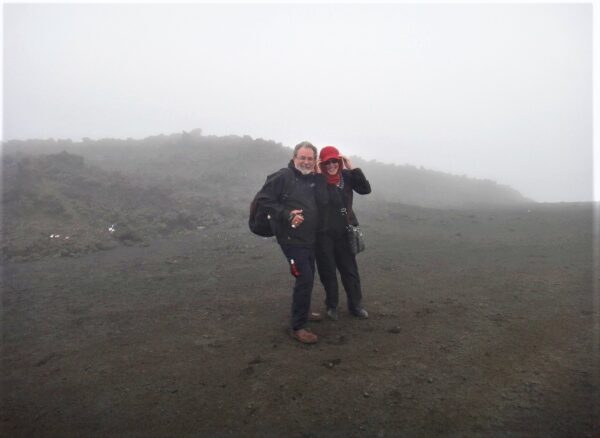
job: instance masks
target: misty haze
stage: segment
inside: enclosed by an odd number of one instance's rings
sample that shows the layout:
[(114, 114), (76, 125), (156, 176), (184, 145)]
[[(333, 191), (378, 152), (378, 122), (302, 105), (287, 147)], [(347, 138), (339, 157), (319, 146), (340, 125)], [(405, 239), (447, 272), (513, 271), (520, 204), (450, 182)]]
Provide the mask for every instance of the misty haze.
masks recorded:
[[(600, 315), (594, 208), (592, 125), (592, 4), (381, 4), (377, 5), (167, 4), (10, 4), (4, 6), (4, 107), (2, 157), (2, 395), (0, 399), (3, 432), (8, 436), (373, 436), (595, 436), (600, 429), (598, 325)], [(308, 323), (320, 342), (310, 346), (297, 343), (288, 332), (293, 277), (275, 239), (255, 236), (248, 228), (249, 204), (267, 176), (290, 163), (294, 145), (306, 139), (320, 148), (333, 144), (364, 172), (373, 192), (353, 199), (367, 246), (357, 257), (368, 320), (357, 320), (340, 304), (339, 319)], [(310, 310), (325, 312), (325, 291), (316, 277)]]
[(317, 145), (337, 144), (350, 154), (387, 163), (420, 166), (437, 171), (494, 181), (509, 186), (537, 202), (590, 201), (593, 197), (592, 112), (592, 4), (480, 4), (278, 5), (274, 4), (132, 5), (32, 5), (6, 4), (4, 8), (4, 140), (21, 139), (142, 138), (200, 128), (210, 135), (243, 135), (271, 139), (289, 146), (307, 138)]

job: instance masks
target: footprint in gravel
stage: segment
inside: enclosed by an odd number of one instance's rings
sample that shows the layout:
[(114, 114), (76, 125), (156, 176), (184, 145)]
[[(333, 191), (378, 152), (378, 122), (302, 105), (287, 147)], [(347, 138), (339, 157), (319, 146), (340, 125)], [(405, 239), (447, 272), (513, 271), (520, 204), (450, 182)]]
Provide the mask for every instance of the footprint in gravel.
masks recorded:
[(348, 340), (345, 336), (341, 335), (338, 335), (333, 338), (328, 340), (327, 343), (333, 345), (343, 345), (347, 343), (349, 341)]
[(40, 367), (45, 365), (46, 364), (51, 360), (56, 357), (58, 357), (58, 354), (53, 352), (46, 356), (42, 359), (38, 361), (35, 365), (36, 367)]
[(254, 374), (255, 370), (253, 366), (251, 365), (242, 370), (242, 375), (250, 376)]
[(417, 311), (416, 314), (417, 317), (423, 317), (428, 315), (434, 312), (434, 310), (430, 308), (426, 307), (425, 308)]

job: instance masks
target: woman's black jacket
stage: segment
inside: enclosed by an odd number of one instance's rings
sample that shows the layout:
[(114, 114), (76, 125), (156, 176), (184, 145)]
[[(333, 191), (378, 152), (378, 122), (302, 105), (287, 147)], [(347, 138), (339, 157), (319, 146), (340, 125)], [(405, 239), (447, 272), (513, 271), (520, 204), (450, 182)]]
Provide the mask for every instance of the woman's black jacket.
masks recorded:
[(355, 226), (359, 225), (356, 215), (353, 209), (353, 192), (364, 195), (371, 193), (371, 187), (369, 182), (360, 168), (356, 168), (351, 170), (342, 169), (343, 188), (330, 184), (327, 185), (328, 198), (327, 208), (320, 210), (319, 225), (318, 232), (332, 232), (336, 234), (342, 233), (346, 228), (349, 223)]

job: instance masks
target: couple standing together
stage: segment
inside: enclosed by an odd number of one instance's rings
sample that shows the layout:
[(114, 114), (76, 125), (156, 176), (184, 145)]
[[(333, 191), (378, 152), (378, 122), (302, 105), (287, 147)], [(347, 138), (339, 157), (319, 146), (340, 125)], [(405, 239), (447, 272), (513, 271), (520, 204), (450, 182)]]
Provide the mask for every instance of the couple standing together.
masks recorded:
[(371, 187), (360, 168), (352, 168), (352, 163), (333, 146), (327, 146), (322, 149), (317, 160), (317, 148), (309, 142), (304, 141), (295, 146), (292, 158), (287, 168), (281, 169), (261, 190), (275, 225), (275, 235), (295, 277), (292, 302), (291, 335), (300, 342), (310, 344), (317, 343), (318, 337), (307, 328), (308, 321), (321, 320), (321, 315), (310, 311), (316, 264), (326, 295), (327, 316), (333, 320), (338, 320), (338, 284), (336, 274), (338, 269), (347, 297), (348, 311), (355, 317), (365, 319), (369, 315), (362, 305), (362, 293), (356, 258), (351, 252), (347, 234), (348, 224), (357, 226), (358, 222), (352, 207), (353, 191), (362, 194), (371, 193)]

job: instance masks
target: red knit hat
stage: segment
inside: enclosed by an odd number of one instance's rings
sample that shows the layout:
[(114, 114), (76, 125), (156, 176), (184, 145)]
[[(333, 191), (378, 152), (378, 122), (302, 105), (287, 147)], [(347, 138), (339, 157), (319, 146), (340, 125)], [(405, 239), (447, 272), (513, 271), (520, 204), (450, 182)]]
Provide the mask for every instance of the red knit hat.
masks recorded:
[(338, 160), (340, 159), (340, 155), (338, 149), (333, 146), (326, 146), (320, 150), (319, 158), (321, 162), (325, 162), (331, 159), (335, 159)]

